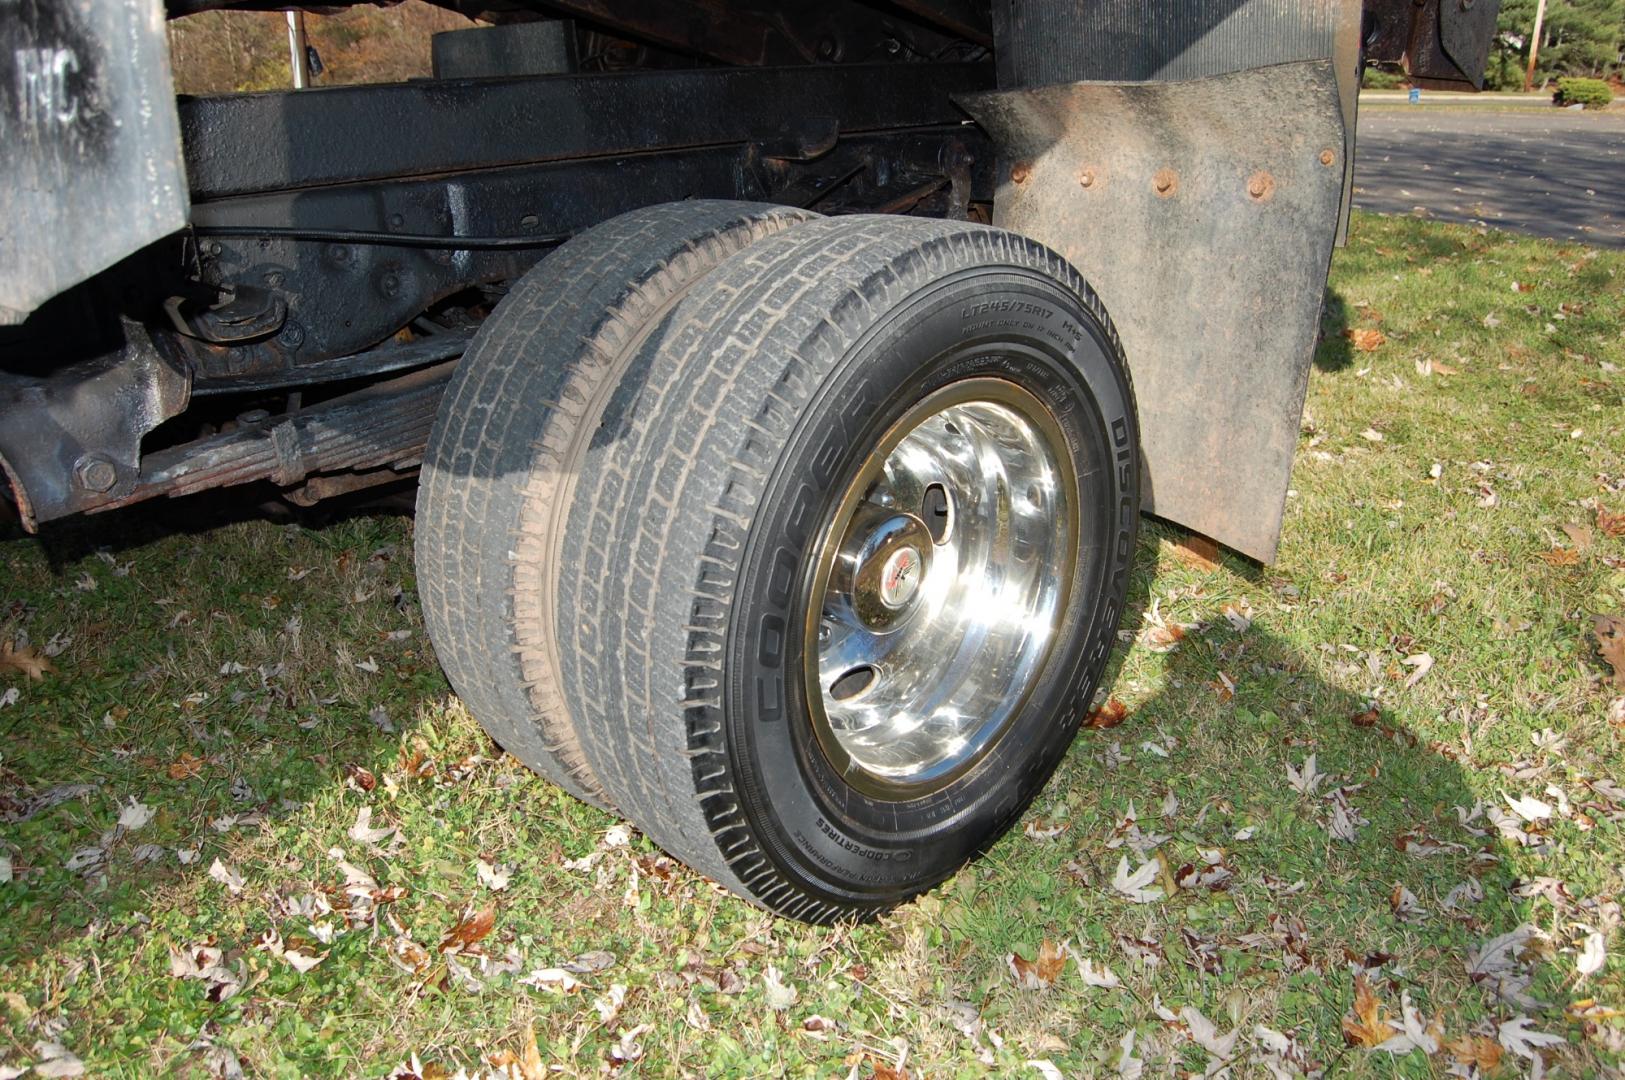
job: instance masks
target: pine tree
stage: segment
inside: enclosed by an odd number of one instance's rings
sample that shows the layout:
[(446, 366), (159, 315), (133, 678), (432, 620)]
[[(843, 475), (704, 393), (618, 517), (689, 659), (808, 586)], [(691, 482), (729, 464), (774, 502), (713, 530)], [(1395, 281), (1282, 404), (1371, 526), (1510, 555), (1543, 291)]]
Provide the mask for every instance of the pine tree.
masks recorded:
[[(1625, 0), (1548, 0), (1537, 64), (1537, 83), (1559, 75), (1580, 75), (1603, 77), (1621, 72), (1625, 45)], [(1500, 88), (1521, 85), (1538, 0), (1503, 0), (1499, 15), (1497, 49), (1491, 65), (1490, 82)]]

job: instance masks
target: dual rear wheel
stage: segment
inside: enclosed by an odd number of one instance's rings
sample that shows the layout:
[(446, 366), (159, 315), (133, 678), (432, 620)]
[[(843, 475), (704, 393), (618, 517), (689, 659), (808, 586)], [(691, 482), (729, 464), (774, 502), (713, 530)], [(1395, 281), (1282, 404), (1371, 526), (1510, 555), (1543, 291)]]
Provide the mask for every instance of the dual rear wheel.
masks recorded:
[(1115, 336), (1099, 303), (1067, 262), (1031, 240), (973, 224), (895, 217), (821, 218), (777, 206), (699, 201), (637, 210), (579, 235), (536, 266), (495, 310), (459, 366), (426, 453), (417, 532), (419, 580), (431, 637), (454, 688), (499, 744), (576, 795), (627, 816), (658, 844), (722, 884), (769, 909), (816, 923), (872, 915), (938, 883), (1008, 828), (1053, 772), (1086, 710), (1113, 644), (1137, 522), (1139, 459), (1131, 388)]

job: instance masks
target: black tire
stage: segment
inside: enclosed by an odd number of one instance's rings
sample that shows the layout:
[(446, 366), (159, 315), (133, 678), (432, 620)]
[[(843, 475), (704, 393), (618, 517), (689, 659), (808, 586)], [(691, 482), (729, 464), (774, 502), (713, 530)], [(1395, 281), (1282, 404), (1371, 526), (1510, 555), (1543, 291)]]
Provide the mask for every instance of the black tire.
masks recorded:
[(574, 238), (543, 259), (516, 284), (481, 328), (460, 364), (443, 400), (426, 450), (417, 506), (416, 559), (426, 626), (447, 677), (467, 708), (501, 746), (573, 795), (602, 806), (608, 803), (585, 758), (558, 687), (553, 574), (563, 518), (577, 485), (577, 463), (596, 433), (605, 399), (647, 334), (696, 281), (729, 257), (762, 239), (815, 216), (783, 207), (724, 201), (695, 201), (647, 207), (610, 220)]
[[(1045, 247), (1012, 234), (970, 224), (889, 217), (820, 219), (754, 244), (706, 276), (645, 343), (604, 408), (600, 433), (584, 458), (558, 564), (558, 636), (563, 690), (587, 761), (609, 799), (661, 846), (721, 883), (771, 910), (815, 923), (871, 916), (940, 882), (1005, 831), (1047, 781), (1076, 732), (1114, 644), (1136, 535), (1140, 462), (1132, 391), (1115, 334), (1099, 301), (1069, 264)], [(1080, 519), (1073, 587), (1058, 616), (1058, 637), (1031, 690), (985, 757), (947, 786), (918, 798), (888, 799), (858, 791), (835, 772), (812, 735), (799, 670), (809, 551), (838, 494), (890, 423), (938, 387), (974, 376), (992, 376), (1020, 385), (1051, 409), (1074, 467)]]

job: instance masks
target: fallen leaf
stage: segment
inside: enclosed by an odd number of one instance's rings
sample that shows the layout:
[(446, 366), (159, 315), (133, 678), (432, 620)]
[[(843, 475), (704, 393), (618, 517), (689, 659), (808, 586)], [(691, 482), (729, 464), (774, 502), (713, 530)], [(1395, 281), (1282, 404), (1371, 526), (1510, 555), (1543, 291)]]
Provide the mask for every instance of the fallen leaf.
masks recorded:
[(497, 908), (495, 904), (490, 904), (473, 912), (465, 912), (458, 922), (449, 930), (439, 945), (439, 951), (455, 953), (469, 950), (492, 932)]
[(1126, 856), (1120, 858), (1112, 883), (1114, 889), (1136, 903), (1149, 903), (1161, 899), (1164, 894), (1160, 887), (1147, 887), (1156, 879), (1161, 866), (1160, 862), (1154, 858), (1149, 860), (1131, 874)]
[(1192, 1006), (1187, 1005), (1182, 1008), (1179, 1014), (1180, 1019), (1185, 1023), (1189, 1036), (1199, 1046), (1222, 1062), (1231, 1059), (1239, 1034), (1239, 1028), (1233, 1029), (1228, 1035), (1220, 1036), (1215, 1025), (1198, 1010)]
[(1253, 622), (1250, 604), (1245, 599), (1239, 604), (1225, 604), (1220, 612), (1235, 632), (1242, 633), (1249, 629)]
[(1085, 719), (1082, 726), (1087, 729), (1098, 730), (1113, 728), (1122, 724), (1127, 717), (1127, 706), (1117, 698), (1111, 698), (1107, 703), (1091, 711)]
[(1553, 810), (1552, 806), (1540, 800), (1527, 796), (1520, 796), (1515, 798), (1503, 792), (1503, 797), (1515, 813), (1526, 822), (1533, 822), (1548, 819), (1552, 816)]
[(1607, 615), (1594, 616), (1593, 631), (1596, 638), (1598, 651), (1613, 669), (1613, 683), (1616, 689), (1625, 689), (1625, 618)]
[(1361, 437), (1371, 442), (1378, 443), (1385, 441), (1385, 437), (1383, 433), (1373, 428), (1369, 427), (1361, 432)]
[(356, 764), (346, 764), (344, 768), (346, 786), (365, 793), (373, 791), (377, 785), (376, 776), (369, 770)]
[(372, 806), (363, 806), (358, 809), (355, 822), (348, 831), (348, 836), (352, 839), (368, 845), (375, 845), (397, 834), (398, 830), (392, 827), (375, 829), (371, 827)]
[(1068, 946), (1064, 942), (1058, 945), (1046, 938), (1041, 943), (1036, 961), (1029, 961), (1016, 952), (1007, 954), (1006, 961), (1013, 978), (1018, 988), (1032, 991), (1047, 990), (1053, 986), (1060, 975), (1070, 954)]
[(616, 963), (617, 958), (614, 953), (604, 950), (594, 950), (579, 954), (563, 966), (566, 970), (580, 974), (588, 974), (606, 970)]
[(1496, 1040), (1481, 1035), (1468, 1035), (1458, 1040), (1445, 1043), (1445, 1047), (1450, 1053), (1457, 1063), (1469, 1069), (1476, 1069), (1479, 1075), (1488, 1075), (1499, 1067), (1503, 1054), (1502, 1048)]
[(568, 972), (561, 968), (554, 967), (535, 970), (517, 981), (522, 985), (557, 993), (572, 993), (579, 989), (583, 984)]
[(479, 883), (493, 891), (501, 891), (506, 889), (511, 879), (511, 872), (507, 866), (495, 866), (483, 857), (477, 861), (476, 875)]
[(1345, 1039), (1351, 1046), (1374, 1048), (1386, 1042), (1394, 1033), (1394, 1027), (1385, 1017), (1383, 1007), (1372, 991), (1364, 975), (1355, 975), (1355, 998), (1350, 1014), (1342, 1018), (1342, 1028)]
[(70, 1078), (83, 1076), (86, 1068), (83, 1062), (59, 1042), (51, 1041), (42, 1041), (35, 1044), (34, 1050), (41, 1060), (34, 1065), (34, 1074), (39, 1077), (52, 1078)]
[(518, 1062), (519, 1080), (545, 1080), (549, 1073), (540, 1051), (533, 1021), (529, 1021), (527, 1025), (521, 1054)]
[(1600, 506), (1596, 510), (1596, 523), (1598, 528), (1607, 535), (1611, 537), (1618, 537), (1625, 536), (1625, 512), (1613, 513)]
[(799, 992), (794, 985), (784, 982), (778, 969), (770, 963), (763, 974), (766, 1005), (776, 1011), (784, 1011), (799, 1002)]
[(1070, 827), (1070, 823), (1063, 821), (1056, 822), (1040, 818), (1033, 818), (1026, 821), (1023, 827), (1023, 833), (1030, 839), (1041, 841), (1053, 840), (1064, 832)]
[(167, 773), (170, 779), (178, 781), (199, 775), (206, 761), (188, 752), (183, 752), (178, 759), (167, 767)]
[(1538, 558), (1553, 566), (1574, 566), (1579, 564), (1581, 560), (1579, 552), (1573, 548), (1557, 547), (1547, 551), (1536, 554)]
[(1576, 962), (1577, 971), (1582, 978), (1594, 974), (1602, 969), (1606, 962), (1607, 957), (1604, 936), (1601, 932), (1592, 932), (1587, 936), (1582, 950)]
[(1317, 771), (1316, 754), (1309, 754), (1303, 763), (1301, 769), (1295, 769), (1290, 763), (1286, 765), (1288, 784), (1296, 791), (1304, 795), (1313, 795), (1325, 777)]
[(1585, 526), (1572, 524), (1566, 524), (1562, 526), (1563, 532), (1568, 536), (1575, 549), (1582, 551), (1590, 549), (1594, 543), (1594, 537), (1591, 529)]
[(1394, 916), (1402, 921), (1410, 922), (1425, 918), (1426, 913), (1415, 895), (1404, 884), (1396, 883), (1390, 894), (1390, 908)]
[(0, 675), (20, 674), (25, 676), (32, 681), (42, 681), (46, 673), (55, 672), (55, 667), (48, 658), (31, 645), (25, 645), (20, 648), (16, 646), (15, 641), (0, 642)]
[(1136, 1032), (1131, 1027), (1119, 1042), (1120, 1053), (1115, 1067), (1120, 1080), (1140, 1080), (1143, 1074), (1144, 1062), (1133, 1055)]
[(209, 877), (223, 884), (231, 894), (235, 895), (241, 893), (244, 887), (244, 880), (235, 867), (222, 861), (217, 857), (208, 869)]
[(128, 831), (136, 831), (148, 824), (154, 815), (153, 808), (138, 801), (134, 797), (130, 797), (128, 804), (121, 807), (120, 813), (117, 824)]
[(1368, 728), (1376, 726), (1382, 718), (1381, 710), (1374, 705), (1363, 712), (1351, 716), (1350, 721), (1356, 727)]
[(288, 947), (279, 932), (273, 929), (266, 932), (260, 940), (260, 948), (282, 959), (301, 974), (311, 970), (327, 957), (328, 953), (324, 951), (318, 954), (307, 950)]
[(1412, 688), (1424, 677), (1429, 673), (1434, 665), (1434, 659), (1429, 653), (1425, 652), (1406, 657), (1401, 661), (1405, 666), (1409, 666), (1415, 669), (1406, 679), (1404, 685), (1406, 689)]
[(1176, 649), (1187, 633), (1185, 628), (1178, 624), (1150, 625), (1140, 636), (1140, 643), (1151, 652), (1169, 652)]
[(1104, 963), (1098, 970), (1094, 968), (1090, 959), (1079, 956), (1076, 961), (1081, 976), (1086, 986), (1101, 988), (1117, 988), (1122, 985), (1120, 979)]
[(1566, 1040), (1563, 1036), (1546, 1033), (1531, 1029), (1532, 1020), (1526, 1016), (1520, 1016), (1499, 1025), (1496, 1038), (1504, 1048), (1523, 1058), (1533, 1059), (1541, 1046), (1565, 1045)]
[(839, 1030), (839, 1025), (837, 1021), (819, 1014), (814, 1014), (803, 1020), (801, 1030), (820, 1038)]
[(1373, 352), (1385, 344), (1387, 339), (1381, 331), (1373, 328), (1346, 328), (1343, 335), (1351, 342), (1355, 350), (1363, 352)]
[(593, 1008), (599, 1015), (600, 1023), (606, 1025), (611, 1024), (619, 1015), (629, 989), (625, 984), (614, 983), (606, 994), (600, 996), (593, 1001)]

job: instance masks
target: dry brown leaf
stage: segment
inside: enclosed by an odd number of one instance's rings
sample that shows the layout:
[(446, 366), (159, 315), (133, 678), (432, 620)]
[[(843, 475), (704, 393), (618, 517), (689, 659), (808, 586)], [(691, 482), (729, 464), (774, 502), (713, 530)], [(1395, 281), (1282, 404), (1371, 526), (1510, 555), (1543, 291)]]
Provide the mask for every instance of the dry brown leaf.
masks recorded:
[(1578, 551), (1585, 551), (1592, 547), (1594, 540), (1592, 530), (1587, 526), (1572, 524), (1564, 524), (1561, 529), (1569, 538), (1574, 547)]
[(1186, 634), (1185, 628), (1177, 623), (1158, 626), (1149, 626), (1140, 639), (1142, 645), (1154, 652), (1169, 652), (1178, 646)]
[(1580, 553), (1573, 548), (1556, 547), (1547, 552), (1539, 553), (1537, 557), (1553, 566), (1573, 566), (1580, 563)]
[(446, 935), (438, 947), (441, 952), (460, 952), (469, 949), (490, 934), (494, 926), (496, 907), (493, 903), (471, 913), (466, 913)]
[(426, 949), (406, 935), (402, 934), (390, 939), (386, 943), (386, 950), (392, 962), (409, 974), (422, 975), (431, 968), (431, 958)]
[(1368, 728), (1376, 726), (1381, 719), (1382, 714), (1377, 707), (1373, 706), (1365, 711), (1351, 716), (1351, 723), (1357, 727)]
[(1442, 376), (1453, 376), (1459, 373), (1457, 369), (1438, 361), (1431, 362), (1431, 369), (1434, 374)]
[(1597, 640), (1597, 650), (1613, 669), (1613, 683), (1616, 688), (1625, 689), (1625, 619), (1616, 616), (1600, 615), (1594, 618), (1593, 632)]
[(1625, 512), (1613, 513), (1599, 506), (1597, 510), (1596, 519), (1597, 527), (1608, 536), (1613, 537), (1625, 536)]
[(205, 760), (188, 752), (183, 752), (178, 759), (167, 767), (167, 773), (171, 780), (180, 781), (198, 775), (202, 770)]
[(1094, 730), (1101, 730), (1117, 727), (1123, 723), (1127, 715), (1127, 706), (1117, 698), (1111, 698), (1107, 703), (1091, 711), (1083, 722), (1083, 727)]
[(14, 641), (0, 642), (0, 675), (22, 674), (32, 681), (42, 681), (45, 674), (56, 670), (50, 659), (31, 646), (17, 648)]
[(1383, 1016), (1384, 1009), (1372, 991), (1364, 975), (1355, 975), (1355, 998), (1352, 1012), (1341, 1020), (1345, 1039), (1350, 1045), (1369, 1048), (1379, 1045), (1392, 1036), (1394, 1028)]
[(909, 1080), (909, 1074), (905, 1068), (895, 1068), (879, 1058), (871, 1058), (874, 1080)]
[(1029, 990), (1046, 990), (1052, 987), (1064, 969), (1070, 954), (1065, 944), (1057, 945), (1048, 939), (1043, 939), (1036, 961), (1029, 961), (1017, 953), (1012, 952), (1007, 958), (1008, 965), (1019, 988)]
[(539, 1051), (538, 1043), (533, 1022), (527, 1024), (522, 1055), (518, 1061), (519, 1073), (522, 1080), (544, 1080), (548, 1075), (547, 1067)]
[(1350, 328), (1344, 330), (1344, 336), (1350, 340), (1356, 350), (1363, 352), (1373, 352), (1386, 343), (1386, 337), (1381, 331), (1371, 328)]
[(1444, 1042), (1445, 1047), (1459, 1064), (1470, 1068), (1476, 1067), (1480, 1075), (1486, 1075), (1498, 1068), (1503, 1054), (1502, 1048), (1497, 1040), (1484, 1036), (1467, 1035), (1458, 1040)]

